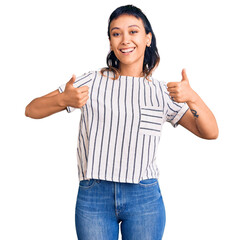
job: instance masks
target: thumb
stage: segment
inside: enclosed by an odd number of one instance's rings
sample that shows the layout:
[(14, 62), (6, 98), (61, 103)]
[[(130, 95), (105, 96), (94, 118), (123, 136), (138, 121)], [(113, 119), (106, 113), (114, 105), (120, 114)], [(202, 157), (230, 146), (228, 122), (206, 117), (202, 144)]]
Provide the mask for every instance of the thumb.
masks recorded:
[(71, 79), (70, 79), (68, 83), (73, 85), (74, 81), (75, 83), (76, 78), (77, 77), (73, 74)]
[(182, 80), (180, 81), (189, 81), (186, 74), (186, 69), (184, 69), (186, 68), (182, 69)]

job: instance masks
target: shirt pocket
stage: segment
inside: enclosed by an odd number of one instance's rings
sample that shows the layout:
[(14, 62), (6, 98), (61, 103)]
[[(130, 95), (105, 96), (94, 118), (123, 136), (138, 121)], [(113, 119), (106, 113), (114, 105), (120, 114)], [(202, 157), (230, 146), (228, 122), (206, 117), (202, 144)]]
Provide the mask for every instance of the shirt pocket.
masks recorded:
[(147, 106), (143, 105), (142, 107), (141, 105), (141, 111), (140, 120), (139, 133), (148, 135), (159, 136), (161, 135), (161, 130), (163, 122), (163, 113), (162, 106)]

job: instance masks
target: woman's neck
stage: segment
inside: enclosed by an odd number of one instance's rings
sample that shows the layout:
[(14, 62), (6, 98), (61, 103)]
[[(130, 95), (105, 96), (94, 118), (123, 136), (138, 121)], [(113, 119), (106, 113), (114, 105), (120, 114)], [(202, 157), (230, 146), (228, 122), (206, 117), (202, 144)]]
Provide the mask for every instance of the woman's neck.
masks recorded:
[(144, 75), (142, 69), (138, 69), (136, 66), (136, 68), (132, 66), (128, 66), (122, 67), (121, 65), (119, 69), (120, 71), (120, 75), (125, 76), (143, 77)]

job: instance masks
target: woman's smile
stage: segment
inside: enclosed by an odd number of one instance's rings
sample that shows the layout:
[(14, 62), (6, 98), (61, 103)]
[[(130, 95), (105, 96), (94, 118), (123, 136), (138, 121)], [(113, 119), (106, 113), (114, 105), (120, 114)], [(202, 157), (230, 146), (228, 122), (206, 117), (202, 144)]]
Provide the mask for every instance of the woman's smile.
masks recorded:
[(122, 55), (128, 55), (132, 53), (135, 49), (137, 47), (134, 47), (130, 48), (123, 48), (119, 50), (124, 54)]

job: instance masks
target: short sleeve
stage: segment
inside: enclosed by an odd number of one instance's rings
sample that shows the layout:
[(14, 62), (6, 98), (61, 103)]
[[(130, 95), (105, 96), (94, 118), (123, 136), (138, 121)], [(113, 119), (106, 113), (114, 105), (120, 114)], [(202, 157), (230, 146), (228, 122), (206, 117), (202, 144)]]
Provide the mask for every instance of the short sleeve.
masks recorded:
[(178, 103), (172, 100), (167, 89), (167, 83), (165, 82), (162, 83), (163, 87), (163, 91), (165, 108), (165, 113), (166, 121), (171, 123), (173, 127), (177, 127), (179, 123), (178, 123), (181, 118), (182, 118), (189, 108), (187, 104), (188, 103)]
[[(90, 85), (93, 79), (94, 71), (90, 71), (88, 72), (87, 72), (77, 77), (76, 78), (76, 79), (73, 85), (76, 88), (78, 88), (82, 86), (87, 85), (89, 88), (90, 86)], [(63, 93), (65, 91), (66, 83), (61, 85), (60, 85), (58, 89), (60, 93)], [(71, 106), (67, 106), (67, 108), (66, 109), (68, 113), (74, 112), (73, 111), (77, 108), (75, 108)]]

